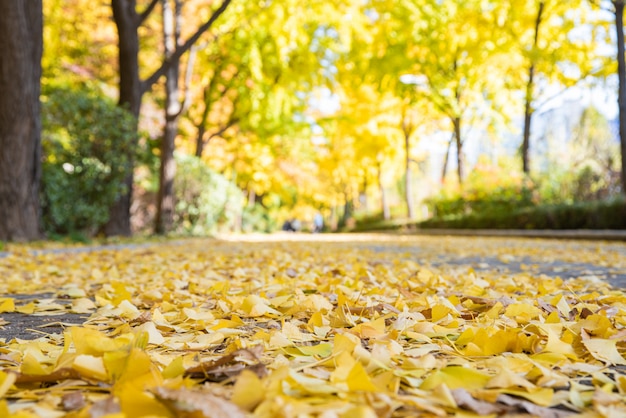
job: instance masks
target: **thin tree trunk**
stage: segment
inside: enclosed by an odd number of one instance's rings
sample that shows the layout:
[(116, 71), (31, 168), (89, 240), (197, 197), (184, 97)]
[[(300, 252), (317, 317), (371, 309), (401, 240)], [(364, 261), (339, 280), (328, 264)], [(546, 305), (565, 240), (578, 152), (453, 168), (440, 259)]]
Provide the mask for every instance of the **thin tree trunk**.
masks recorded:
[(32, 240), (41, 236), (39, 192), (41, 148), (40, 89), (42, 46), (43, 42), (42, 27), (42, 0), (5, 0), (0, 3), (0, 207), (0, 240)]
[[(534, 111), (532, 107), (534, 92), (535, 65), (534, 58), (531, 57), (531, 64), (528, 70), (528, 79), (526, 87), (525, 100), (523, 138), (521, 147), (522, 167), (525, 174), (530, 174), (530, 141), (532, 117)], [(542, 20), (545, 2), (540, 1), (535, 21), (535, 29), (533, 47), (533, 51), (537, 48), (539, 37), (539, 31)]]
[(391, 219), (390, 210), (389, 206), (386, 191), (382, 179), (382, 169), (380, 161), (377, 166), (377, 179), (379, 187), (381, 198), (381, 207), (384, 219), (387, 220)]
[(204, 149), (205, 143), (204, 137), (206, 132), (206, 125), (208, 118), (210, 110), (210, 104), (209, 91), (210, 87), (206, 87), (204, 90), (204, 101), (205, 107), (202, 114), (200, 123), (197, 125), (198, 131), (196, 141), (195, 156), (199, 158), (201, 157)]
[(621, 182), (622, 194), (626, 195), (626, 71), (625, 52), (623, 23), (624, 0), (613, 1), (615, 8), (615, 18), (617, 38), (618, 53), (617, 53), (619, 85), (618, 90), (619, 122), (619, 129), (622, 161), (621, 174)]
[(253, 209), (256, 203), (256, 199), (257, 197), (256, 193), (252, 187), (250, 187), (248, 191), (248, 200), (247, 205), (248, 209)]
[(445, 179), (447, 174), (447, 170), (451, 146), (454, 141), (455, 137), (454, 133), (449, 140), (447, 145), (446, 152), (445, 152), (443, 164), (441, 178), (441, 184), (445, 183)]
[(341, 217), (339, 221), (339, 226), (344, 227), (349, 226), (350, 220), (353, 214), (354, 204), (352, 198), (352, 194), (350, 188), (347, 186), (343, 193), (344, 199), (343, 212)]
[(405, 201), (407, 208), (407, 216), (409, 219), (413, 219), (415, 215), (414, 207), (413, 203), (412, 182), (411, 162), (410, 155), (410, 139), (411, 133), (405, 120), (403, 120), (404, 147), (405, 155)]
[(367, 173), (365, 173), (363, 179), (362, 188), (359, 193), (359, 201), (360, 209), (367, 211), (369, 210), (368, 204), (367, 193), (368, 184), (367, 177)]
[(461, 117), (454, 117), (452, 121), (454, 129), (454, 134), (457, 150), (457, 173), (459, 185), (462, 185), (463, 181), (464, 170), (463, 145), (461, 130)]
[(165, 113), (165, 123), (164, 132), (161, 144), (159, 190), (157, 200), (157, 210), (155, 224), (155, 233), (160, 234), (168, 233), (173, 223), (174, 205), (174, 181), (176, 169), (174, 156), (175, 140), (178, 130), (178, 121), (182, 106), (180, 102), (179, 73), (180, 57), (173, 57), (176, 48), (180, 46), (180, 35), (182, 15), (180, 0), (174, 0), (174, 11), (169, 0), (163, 0), (162, 4), (163, 16), (163, 27), (164, 49), (166, 60), (170, 60), (171, 64), (165, 73), (165, 88), (166, 92)]

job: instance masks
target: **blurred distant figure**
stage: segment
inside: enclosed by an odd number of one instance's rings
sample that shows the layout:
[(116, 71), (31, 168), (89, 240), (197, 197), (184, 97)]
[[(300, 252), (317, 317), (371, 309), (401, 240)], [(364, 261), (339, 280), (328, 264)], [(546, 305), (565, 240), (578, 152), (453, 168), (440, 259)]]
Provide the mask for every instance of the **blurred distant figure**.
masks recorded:
[(318, 213), (315, 214), (313, 223), (314, 223), (313, 233), (318, 233), (322, 231), (324, 226), (324, 220), (322, 214), (318, 212)]
[(290, 220), (285, 220), (285, 221), (282, 226), (282, 230), (288, 232), (295, 232), (295, 230), (292, 224), (292, 221)]
[(284, 222), (282, 226), (282, 230), (288, 232), (298, 232), (301, 228), (301, 224), (299, 220), (297, 219), (289, 219)]

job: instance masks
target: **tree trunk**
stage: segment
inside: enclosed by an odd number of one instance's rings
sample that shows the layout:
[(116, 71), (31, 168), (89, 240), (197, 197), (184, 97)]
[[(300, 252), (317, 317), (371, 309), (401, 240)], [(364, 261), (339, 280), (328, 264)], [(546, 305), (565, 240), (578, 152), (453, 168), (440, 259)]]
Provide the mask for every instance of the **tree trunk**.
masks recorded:
[(256, 204), (256, 200), (257, 196), (256, 193), (252, 187), (253, 186), (249, 186), (248, 194), (247, 205), (248, 209), (252, 210)]
[(411, 134), (410, 130), (407, 125), (406, 121), (403, 121), (404, 146), (405, 156), (405, 200), (407, 208), (407, 216), (409, 219), (413, 219), (415, 215), (414, 207), (413, 203), (412, 182), (411, 164), (410, 153), (410, 138)]
[(441, 184), (444, 184), (447, 173), (447, 169), (448, 165), (449, 157), (451, 146), (454, 141), (455, 137), (454, 133), (449, 140), (447, 146), (442, 167), (441, 180), (440, 179)]
[(619, 122), (619, 130), (621, 149), (622, 164), (621, 171), (621, 182), (622, 194), (626, 195), (626, 68), (623, 23), (624, 0), (613, 1), (615, 8), (615, 18), (617, 38), (618, 53), (617, 53), (619, 85), (618, 90)]
[(463, 148), (463, 144), (461, 130), (461, 117), (454, 117), (452, 121), (454, 129), (454, 134), (457, 150), (457, 173), (459, 185), (461, 186), (463, 182), (464, 168)]
[(203, 114), (201, 123), (197, 126), (198, 130), (196, 138), (195, 156), (201, 159), (205, 144), (204, 138), (206, 131), (206, 121), (208, 117), (208, 111), (209, 107), (207, 105)]
[(377, 166), (377, 177), (381, 198), (381, 207), (384, 219), (387, 220), (391, 219), (391, 215), (386, 192), (382, 179), (382, 169), (380, 161)]
[(165, 111), (165, 126), (161, 146), (161, 158), (159, 190), (157, 200), (157, 211), (155, 225), (155, 233), (160, 234), (167, 233), (172, 228), (174, 209), (174, 180), (176, 168), (174, 156), (175, 140), (178, 130), (178, 121), (182, 107), (180, 102), (179, 77), (179, 71), (180, 57), (173, 57), (176, 48), (180, 46), (180, 35), (182, 15), (180, 0), (174, 0), (175, 10), (173, 11), (169, 0), (163, 0), (162, 4), (163, 14), (163, 30), (165, 59), (172, 63), (165, 73), (166, 80), (165, 85), (166, 94)]
[[(112, 10), (118, 33), (119, 97), (119, 105), (132, 113), (135, 118), (136, 124), (139, 117), (143, 92), (142, 84), (139, 75), (139, 39), (138, 30), (140, 18), (136, 11), (136, 0), (111, 0)], [(130, 213), (131, 201), (134, 179), (134, 162), (131, 156), (125, 180), (126, 192), (119, 197), (109, 210), (109, 220), (103, 228), (103, 232), (108, 236), (131, 236)]]
[(42, 0), (5, 0), (0, 3), (0, 210), (0, 240), (31, 240), (41, 237), (39, 193), (41, 146), (40, 93), (41, 63), (43, 38), (42, 31)]
[(367, 173), (364, 173), (363, 182), (361, 185), (362, 187), (360, 191), (359, 192), (359, 209), (367, 211), (369, 210), (368, 203), (367, 194), (368, 184), (367, 177)]
[[(530, 141), (532, 117), (534, 111), (532, 107), (534, 92), (535, 63), (533, 57), (531, 57), (531, 63), (528, 70), (528, 79), (526, 87), (525, 100), (523, 138), (521, 147), (522, 167), (525, 174), (530, 174)], [(542, 18), (545, 4), (542, 0), (539, 5), (535, 21), (535, 29), (533, 47), (533, 54), (538, 44), (540, 26), (542, 22)]]

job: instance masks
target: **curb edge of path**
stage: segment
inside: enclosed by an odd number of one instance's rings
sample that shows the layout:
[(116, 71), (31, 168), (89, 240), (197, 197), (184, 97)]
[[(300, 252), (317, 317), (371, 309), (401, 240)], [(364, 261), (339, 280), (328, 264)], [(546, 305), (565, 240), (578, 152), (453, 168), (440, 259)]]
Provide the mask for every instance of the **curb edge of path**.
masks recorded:
[(415, 229), (404, 234), (426, 235), (471, 236), (498, 237), (521, 237), (532, 238), (563, 239), (597, 240), (616, 241), (626, 241), (626, 230), (586, 230), (582, 229), (578, 230), (528, 230), (506, 229)]

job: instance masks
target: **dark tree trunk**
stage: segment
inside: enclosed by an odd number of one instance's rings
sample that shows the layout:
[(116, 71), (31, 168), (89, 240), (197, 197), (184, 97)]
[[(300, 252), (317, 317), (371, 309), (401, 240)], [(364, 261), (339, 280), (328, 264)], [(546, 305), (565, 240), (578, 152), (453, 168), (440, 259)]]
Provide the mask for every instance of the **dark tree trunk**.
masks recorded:
[(0, 2), (0, 210), (0, 240), (29, 240), (41, 237), (39, 192), (41, 148), (40, 89), (42, 44), (42, 0), (5, 0)]
[[(203, 120), (199, 126), (198, 125), (198, 130), (196, 138), (195, 157), (201, 158), (205, 146), (205, 142), (204, 138), (206, 131), (206, 120), (208, 116), (208, 112), (203, 112)], [(208, 106), (204, 108), (208, 111)], [(207, 117), (204, 116), (204, 113), (206, 113)]]
[(212, 94), (214, 87), (214, 82), (216, 77), (217, 69), (221, 67), (218, 65), (215, 72), (208, 85), (204, 87), (203, 91), (203, 95), (204, 109), (199, 124), (197, 125), (198, 131), (196, 139), (196, 143), (195, 156), (201, 158), (204, 148), (206, 144), (204, 137), (206, 132), (206, 126), (211, 108), (211, 104)]
[(179, 97), (180, 93), (179, 86), (179, 73), (180, 57), (173, 57), (174, 52), (180, 45), (180, 35), (182, 15), (180, 0), (174, 0), (175, 10), (173, 11), (169, 0), (163, 0), (162, 4), (163, 12), (163, 30), (165, 58), (172, 63), (165, 73), (166, 80), (165, 125), (161, 146), (161, 158), (159, 190), (157, 200), (157, 211), (155, 225), (155, 233), (160, 234), (166, 233), (172, 228), (174, 209), (174, 181), (176, 166), (174, 158), (175, 140), (178, 130), (178, 122), (182, 107)]
[[(141, 17), (136, 13), (136, 0), (111, 0), (112, 10), (118, 33), (119, 97), (119, 105), (130, 111), (135, 118), (136, 124), (139, 117), (143, 92), (142, 83), (139, 76), (139, 39), (138, 30)], [(126, 191), (112, 206), (109, 211), (109, 220), (102, 230), (106, 236), (127, 236), (131, 235), (130, 213), (131, 201), (134, 179), (134, 163), (131, 158), (128, 168), (128, 172), (125, 179)]]
[(463, 181), (464, 169), (463, 145), (461, 129), (461, 117), (456, 117), (452, 119), (454, 130), (454, 134), (457, 150), (457, 173), (459, 185), (462, 185)]
[(622, 194), (626, 195), (626, 70), (623, 22), (624, 0), (613, 1), (615, 9), (615, 18), (617, 38), (618, 53), (617, 53), (619, 85), (618, 90), (619, 122), (619, 130), (621, 149), (622, 164), (621, 171), (621, 182)]
[(447, 170), (451, 146), (455, 139), (455, 134), (453, 134), (448, 142), (446, 150), (444, 157), (443, 165), (442, 167), (441, 180), (440, 180), (442, 184), (446, 181), (445, 180), (447, 174)]
[[(523, 137), (521, 148), (522, 166), (524, 174), (530, 174), (530, 141), (532, 117), (534, 110), (532, 106), (534, 93), (535, 75), (535, 66), (534, 57), (531, 57), (531, 63), (528, 70), (528, 80), (526, 85), (524, 118)], [(535, 29), (533, 47), (533, 51), (537, 48), (539, 37), (539, 31), (543, 16), (544, 6), (543, 0), (539, 5), (535, 21)]]

